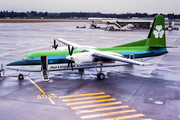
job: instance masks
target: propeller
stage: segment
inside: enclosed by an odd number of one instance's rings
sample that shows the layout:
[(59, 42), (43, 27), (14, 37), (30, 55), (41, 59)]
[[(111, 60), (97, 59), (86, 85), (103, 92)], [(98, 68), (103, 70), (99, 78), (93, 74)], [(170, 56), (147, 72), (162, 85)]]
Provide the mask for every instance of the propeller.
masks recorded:
[(74, 47), (73, 45), (71, 50), (70, 47), (70, 45), (68, 43), (68, 50), (70, 58), (71, 59), (67, 59), (69, 60), (68, 64), (68, 68), (71, 64), (71, 69), (73, 73), (73, 67), (72, 62), (73, 64), (73, 59), (71, 58), (74, 48)]
[(52, 49), (53, 48), (56, 50), (58, 46), (58, 44), (56, 44), (56, 40), (54, 38), (54, 45), (52, 45)]

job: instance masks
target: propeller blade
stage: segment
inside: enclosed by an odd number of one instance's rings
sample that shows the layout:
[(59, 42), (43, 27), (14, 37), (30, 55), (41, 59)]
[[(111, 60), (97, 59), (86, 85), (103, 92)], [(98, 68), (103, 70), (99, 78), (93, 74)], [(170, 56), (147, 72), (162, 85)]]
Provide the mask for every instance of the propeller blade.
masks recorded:
[[(70, 45), (68, 43), (68, 51), (70, 56), (72, 56), (73, 50), (74, 50), (74, 46), (73, 45), (71, 49), (70, 50)], [(71, 69), (73, 73), (73, 64), (72, 66), (73, 61), (71, 60), (69, 60), (68, 64), (68, 68), (71, 64)]]
[(54, 46), (56, 46), (56, 40), (54, 38)]
[(68, 64), (68, 68), (69, 68), (70, 62), (69, 60)]
[(55, 51), (57, 49), (58, 45), (58, 43), (55, 48)]
[(70, 56), (70, 45), (68, 43), (68, 50)]
[(71, 62), (71, 69), (73, 73), (73, 69), (72, 60)]
[(73, 73), (73, 68), (72, 61), (69, 61), (68, 64), (68, 69), (71, 64), (71, 69)]
[(56, 44), (56, 40), (54, 38), (54, 45), (52, 45), (53, 49), (54, 47), (56, 51), (56, 48), (57, 50), (58, 44)]
[(74, 46), (72, 46), (72, 48), (70, 52), (70, 55), (72, 55), (74, 48)]
[(74, 47), (73, 45), (71, 49), (70, 50), (70, 45), (68, 43), (68, 50), (70, 57), (72, 55), (74, 48)]

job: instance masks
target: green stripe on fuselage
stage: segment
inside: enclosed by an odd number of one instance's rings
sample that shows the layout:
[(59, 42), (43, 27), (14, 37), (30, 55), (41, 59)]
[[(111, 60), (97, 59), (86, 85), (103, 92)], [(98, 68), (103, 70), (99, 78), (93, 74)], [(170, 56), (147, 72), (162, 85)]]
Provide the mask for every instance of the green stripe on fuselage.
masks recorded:
[(96, 50), (102, 51), (106, 51), (118, 53), (122, 55), (124, 55), (124, 57), (129, 58), (131, 55), (135, 57), (133, 58), (140, 58), (149, 57), (156, 56), (164, 54), (168, 53), (167, 52), (166, 48), (161, 48), (153, 49), (149, 47), (151, 46), (134, 46), (130, 47), (120, 47), (104, 48), (97, 48)]
[[(55, 51), (45, 51), (33, 52), (25, 55), (25, 56), (27, 59), (25, 64), (28, 65), (40, 65), (41, 63), (40, 59), (42, 59), (39, 57), (43, 56), (47, 56), (48, 60), (48, 64), (62, 64), (67, 63), (70, 61), (66, 59), (66, 55), (67, 56), (69, 55), (68, 51), (61, 51), (55, 50), (57, 51), (53, 50)], [(74, 53), (78, 53), (82, 51), (77, 50), (74, 50), (73, 54)]]

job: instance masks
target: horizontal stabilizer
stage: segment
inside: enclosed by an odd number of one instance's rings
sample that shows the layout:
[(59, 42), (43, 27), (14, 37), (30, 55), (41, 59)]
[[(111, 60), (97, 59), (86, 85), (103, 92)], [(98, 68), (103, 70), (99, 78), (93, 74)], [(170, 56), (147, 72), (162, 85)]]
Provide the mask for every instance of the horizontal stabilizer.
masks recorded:
[(150, 46), (150, 48), (178, 48), (178, 46)]

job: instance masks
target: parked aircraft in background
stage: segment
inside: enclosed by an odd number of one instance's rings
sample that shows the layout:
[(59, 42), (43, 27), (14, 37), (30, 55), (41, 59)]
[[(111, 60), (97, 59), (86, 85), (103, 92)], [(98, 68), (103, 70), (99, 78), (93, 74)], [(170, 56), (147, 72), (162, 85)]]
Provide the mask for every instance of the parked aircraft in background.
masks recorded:
[(179, 30), (179, 28), (178, 27), (174, 27), (174, 22), (169, 22), (168, 27), (164, 28), (169, 31), (175, 30)]
[(98, 26), (97, 25), (95, 21), (92, 21), (90, 25), (90, 28), (94, 28), (92, 29), (97, 28), (101, 28)]
[(83, 26), (76, 26), (76, 28), (86, 28), (86, 24)]
[[(73, 71), (74, 69), (83, 70), (87, 68), (96, 68), (94, 69), (100, 68), (100, 69), (97, 73), (97, 78), (100, 79), (104, 79), (105, 75), (103, 74), (102, 69), (104, 67), (110, 67), (119, 66), (123, 64), (121, 63), (127, 63), (135, 65), (142, 66), (151, 65), (150, 63), (146, 63), (134, 60), (136, 59), (134, 58), (139, 58), (152, 57), (162, 55), (168, 53), (166, 43), (164, 17), (158, 14), (155, 18), (154, 22), (147, 38), (142, 40), (129, 43), (108, 48), (96, 48), (92, 46), (89, 46), (79, 45), (69, 41), (58, 38), (57, 37), (54, 41), (54, 45), (53, 46), (54, 50), (48, 51), (42, 51), (34, 52), (26, 54), (22, 60), (17, 61), (10, 63), (6, 65), (7, 68), (20, 71), (35, 72), (41, 72), (42, 74), (43, 81), (48, 81), (49, 79), (48, 75), (49, 71), (71, 70)], [(56, 40), (67, 46), (65, 47), (60, 47), (56, 44)], [(19, 74), (19, 79), (23, 79), (23, 75)], [(110, 39), (109, 42), (111, 42)]]
[(134, 27), (134, 25), (133, 24), (129, 24), (120, 28), (121, 31), (131, 31)]
[(119, 25), (115, 25), (118, 23), (114, 24), (107, 25), (106, 30), (111, 31), (131, 31), (134, 27), (134, 25), (132, 24), (128, 24), (122, 27)]

